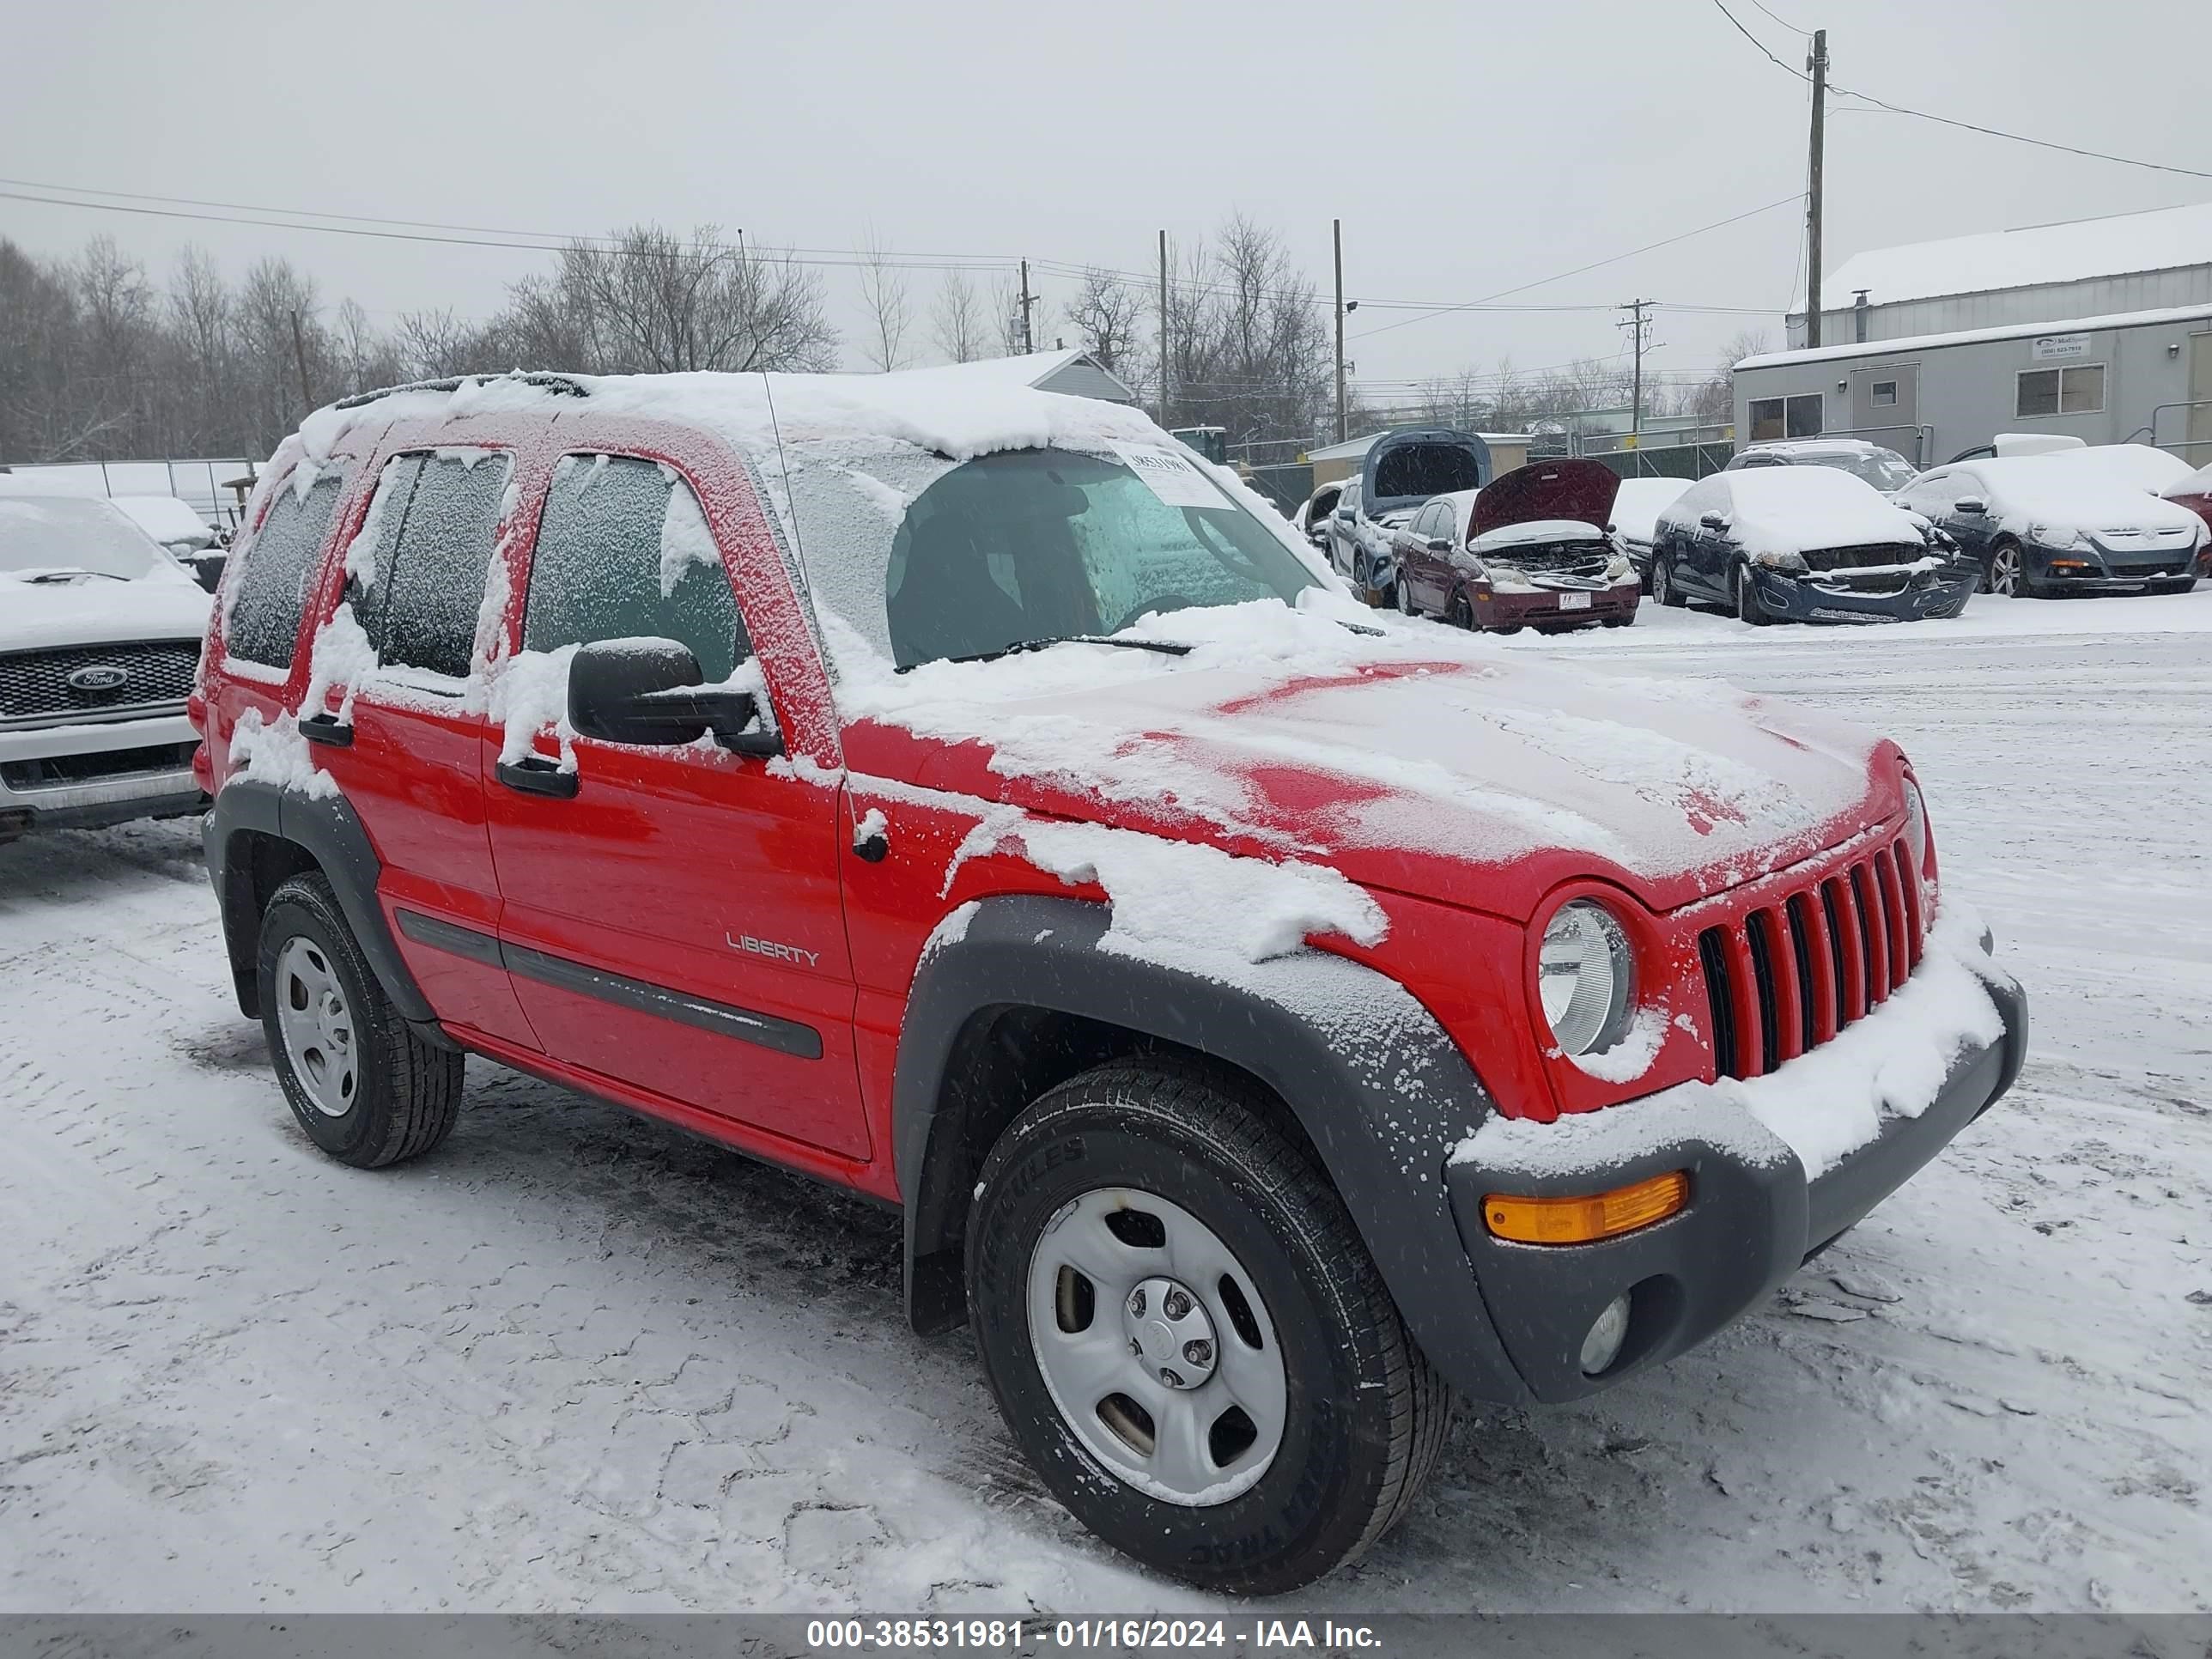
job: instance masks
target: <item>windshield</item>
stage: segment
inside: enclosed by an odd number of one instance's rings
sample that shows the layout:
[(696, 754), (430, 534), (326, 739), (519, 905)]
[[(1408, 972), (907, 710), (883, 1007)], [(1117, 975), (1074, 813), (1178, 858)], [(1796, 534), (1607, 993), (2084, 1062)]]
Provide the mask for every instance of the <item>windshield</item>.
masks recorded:
[(14, 574), (42, 570), (83, 570), (97, 574), (137, 580), (168, 561), (157, 545), (106, 501), (86, 498), (0, 496), (0, 573)]
[(1900, 489), (1917, 477), (1917, 471), (1898, 453), (1882, 447), (1868, 451), (1841, 451), (1808, 453), (1799, 458), (1802, 461), (1844, 471), (1885, 493)]
[(1060, 449), (1010, 450), (959, 462), (906, 441), (810, 440), (789, 445), (788, 496), (802, 566), (834, 664), (850, 659), (855, 641), (900, 669), (942, 659), (980, 657), (1031, 642), (1115, 633), (1147, 614), (1272, 599), (1289, 603), (1322, 580), (1289, 541), (1226, 493), (1188, 453), (1168, 443), (1117, 445), (1109, 456)]

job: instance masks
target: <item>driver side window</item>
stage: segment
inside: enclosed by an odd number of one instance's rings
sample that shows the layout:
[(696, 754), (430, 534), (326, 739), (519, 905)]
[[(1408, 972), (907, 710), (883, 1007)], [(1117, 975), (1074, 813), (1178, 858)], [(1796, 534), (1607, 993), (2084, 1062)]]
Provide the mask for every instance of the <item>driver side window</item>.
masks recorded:
[(695, 494), (678, 473), (657, 462), (605, 453), (563, 456), (549, 489), (530, 571), (524, 629), (526, 649), (546, 653), (572, 644), (645, 636), (673, 639), (693, 652), (707, 684), (722, 683), (752, 652), (721, 556)]

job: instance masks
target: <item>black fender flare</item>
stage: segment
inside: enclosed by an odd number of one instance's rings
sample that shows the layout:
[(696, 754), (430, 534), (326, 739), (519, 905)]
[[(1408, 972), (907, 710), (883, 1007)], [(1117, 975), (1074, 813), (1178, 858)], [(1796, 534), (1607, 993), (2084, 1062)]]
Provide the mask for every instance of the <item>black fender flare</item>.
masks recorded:
[(1097, 902), (1023, 894), (975, 901), (957, 938), (946, 928), (918, 965), (900, 1030), (892, 1102), (894, 1160), (906, 1222), (905, 1268), (908, 1317), (919, 1331), (945, 1328), (960, 1312), (960, 1244), (975, 1178), (963, 1129), (969, 1103), (952, 1066), (962, 1036), (975, 1017), (1020, 1007), (1083, 1017), (1200, 1053), (1250, 1074), (1285, 1102), (1320, 1155), (1408, 1326), (1427, 1355), (1464, 1395), (1504, 1403), (1532, 1399), (1498, 1337), (1452, 1211), (1444, 1176), (1447, 1157), (1494, 1109), (1475, 1072), (1432, 1016), (1395, 980), (1347, 958), (1314, 950), (1238, 968), (1234, 983), (1199, 970), (1099, 948), (1111, 915)]
[(209, 873), (222, 916), (227, 949), (240, 1011), (251, 1018), (260, 1016), (256, 972), (259, 920), (251, 863), (239, 855), (240, 836), (255, 832), (299, 847), (313, 858), (330, 883), (354, 937), (375, 970), (385, 993), (404, 1019), (441, 1046), (452, 1046), (437, 1027), (434, 1013), (401, 956), (376, 898), (382, 863), (356, 811), (343, 798), (313, 797), (255, 780), (236, 778), (222, 787), (204, 821), (203, 834)]

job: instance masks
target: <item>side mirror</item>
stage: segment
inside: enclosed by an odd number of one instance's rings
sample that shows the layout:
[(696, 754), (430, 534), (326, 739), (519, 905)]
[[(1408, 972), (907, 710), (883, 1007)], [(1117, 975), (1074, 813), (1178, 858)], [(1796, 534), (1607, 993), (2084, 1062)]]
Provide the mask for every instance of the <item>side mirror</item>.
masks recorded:
[(1431, 554), (1442, 555), (1449, 553), (1453, 549), (1454, 544), (1449, 538), (1429, 538), (1425, 542), (1425, 550)]
[(1339, 507), (1334, 512), (1333, 516), (1337, 522), (1348, 525), (1354, 521), (1354, 510), (1349, 507)]
[(1717, 532), (1725, 532), (1729, 526), (1730, 520), (1725, 515), (1717, 512), (1707, 512), (1701, 516), (1700, 523), (1703, 527)]
[(1954, 510), (1962, 514), (1985, 514), (1988, 509), (1986, 502), (1983, 498), (1969, 496), (1960, 498), (1954, 505)]
[(702, 689), (700, 665), (688, 647), (668, 639), (631, 639), (588, 643), (579, 647), (571, 663), (568, 686), (568, 722), (579, 735), (613, 742), (650, 746), (677, 746), (696, 741), (712, 729), (720, 746), (733, 752), (765, 757), (784, 752), (780, 733), (744, 730), (757, 718), (757, 702), (750, 691)]

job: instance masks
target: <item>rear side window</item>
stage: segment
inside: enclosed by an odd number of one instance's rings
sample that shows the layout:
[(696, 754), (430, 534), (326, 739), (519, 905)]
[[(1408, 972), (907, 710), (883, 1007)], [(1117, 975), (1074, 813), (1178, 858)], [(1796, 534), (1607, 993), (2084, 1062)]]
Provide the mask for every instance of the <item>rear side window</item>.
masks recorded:
[(557, 465), (540, 522), (527, 593), (524, 643), (530, 651), (551, 651), (570, 644), (637, 637), (671, 638), (692, 650), (708, 684), (724, 681), (751, 652), (716, 544), (695, 495), (681, 477), (656, 462), (607, 455), (565, 456)]
[(313, 578), (331, 516), (343, 489), (343, 478), (335, 471), (322, 474), (302, 495), (290, 482), (280, 486), (250, 547), (228, 624), (225, 646), (229, 653), (272, 668), (290, 667), (304, 610), (307, 588)]
[(399, 456), (387, 465), (364, 536), (371, 537), (368, 566), (349, 560), (361, 588), (355, 600), (356, 615), (384, 665), (404, 665), (459, 678), (468, 674), (477, 623), (509, 475), (509, 458), (499, 452), (449, 452)]

